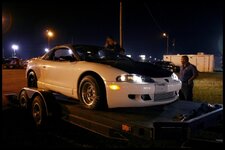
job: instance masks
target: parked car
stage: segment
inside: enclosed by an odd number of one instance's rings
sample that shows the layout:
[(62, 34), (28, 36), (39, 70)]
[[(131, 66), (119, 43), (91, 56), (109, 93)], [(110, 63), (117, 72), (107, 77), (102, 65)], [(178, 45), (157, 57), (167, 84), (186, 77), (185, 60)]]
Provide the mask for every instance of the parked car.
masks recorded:
[(26, 68), (29, 60), (27, 59), (28, 60), (23, 60), (22, 62), (23, 68)]
[(175, 65), (173, 62), (167, 61), (153, 61), (155, 62), (151, 62), (154, 64), (168, 70), (174, 72), (179, 72), (180, 71), (180, 67)]
[(4, 59), (3, 64), (2, 62), (2, 67), (5, 69), (18, 69), (23, 68), (23, 64), (22, 59), (15, 57), (9, 57), (11, 58)]
[(181, 87), (181, 83), (176, 74), (156, 66), (150, 63), (137, 62), (126, 56), (100, 46), (84, 45), (62, 45), (60, 46), (56, 46), (43, 56), (29, 60), (27, 65), (26, 72), (28, 87), (36, 87), (57, 92), (69, 97), (80, 100), (84, 107), (91, 109), (96, 109), (122, 107), (140, 107), (158, 105), (170, 103), (178, 99), (178, 93)]

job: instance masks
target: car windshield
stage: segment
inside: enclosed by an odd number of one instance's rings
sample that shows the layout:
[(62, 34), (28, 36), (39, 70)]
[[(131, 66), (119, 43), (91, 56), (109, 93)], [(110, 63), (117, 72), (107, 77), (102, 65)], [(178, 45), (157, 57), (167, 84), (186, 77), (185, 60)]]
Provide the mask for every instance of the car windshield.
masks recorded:
[(124, 55), (114, 52), (113, 50), (102, 47), (94, 46), (87, 46), (89, 47), (82, 46), (78, 47), (80, 46), (76, 47), (75, 49), (77, 53), (81, 59), (81, 60), (88, 61), (92, 61), (109, 60), (131, 60), (130, 58)]

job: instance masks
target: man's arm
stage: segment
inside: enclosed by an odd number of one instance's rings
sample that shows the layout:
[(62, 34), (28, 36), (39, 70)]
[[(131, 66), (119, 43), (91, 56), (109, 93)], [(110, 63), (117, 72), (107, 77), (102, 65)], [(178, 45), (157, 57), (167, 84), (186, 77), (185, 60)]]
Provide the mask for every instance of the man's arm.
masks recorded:
[(192, 70), (193, 76), (188, 80), (188, 84), (191, 84), (196, 77), (198, 76), (198, 72), (197, 68), (193, 65), (192, 66)]

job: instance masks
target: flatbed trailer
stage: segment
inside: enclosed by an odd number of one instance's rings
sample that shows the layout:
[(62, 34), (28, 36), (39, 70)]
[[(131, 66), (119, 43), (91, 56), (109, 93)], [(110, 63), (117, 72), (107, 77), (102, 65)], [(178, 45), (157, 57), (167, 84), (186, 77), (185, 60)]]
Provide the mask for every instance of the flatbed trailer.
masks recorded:
[(179, 143), (183, 143), (191, 138), (193, 134), (203, 129), (214, 126), (223, 121), (223, 105), (211, 105), (198, 102), (184, 101), (178, 100), (170, 104), (150, 107), (132, 108), (117, 108), (101, 110), (90, 110), (81, 106), (79, 102), (62, 95), (45, 90), (25, 87), (20, 92), (16, 99), (19, 105), (23, 108), (31, 109), (35, 122), (38, 127), (45, 125), (49, 118), (55, 116), (59, 117), (66, 121), (91, 131), (102, 135), (111, 138), (123, 140), (137, 139), (143, 141), (153, 142), (162, 141), (175, 141)]

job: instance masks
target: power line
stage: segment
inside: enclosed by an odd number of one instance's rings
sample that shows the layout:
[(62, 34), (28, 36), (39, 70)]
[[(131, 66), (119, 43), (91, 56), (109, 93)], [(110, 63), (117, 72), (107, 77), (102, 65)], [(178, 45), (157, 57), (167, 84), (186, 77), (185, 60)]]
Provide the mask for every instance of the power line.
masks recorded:
[(153, 21), (160, 31), (163, 32), (164, 31), (160, 26), (152, 14), (151, 10), (150, 9), (146, 3), (145, 1), (144, 3), (145, 7), (147, 8), (148, 12), (152, 18), (153, 20)]

